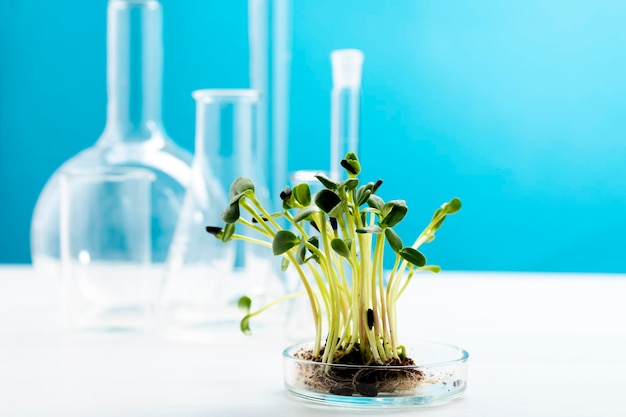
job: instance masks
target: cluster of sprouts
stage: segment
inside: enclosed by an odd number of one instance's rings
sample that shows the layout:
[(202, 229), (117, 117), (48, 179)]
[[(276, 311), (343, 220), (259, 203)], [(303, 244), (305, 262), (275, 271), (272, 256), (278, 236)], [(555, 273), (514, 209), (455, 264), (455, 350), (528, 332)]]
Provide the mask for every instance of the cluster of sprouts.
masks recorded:
[[(365, 364), (384, 364), (404, 359), (405, 350), (398, 340), (396, 303), (417, 271), (440, 272), (440, 267), (426, 264), (426, 257), (418, 250), (422, 244), (432, 241), (447, 215), (455, 213), (461, 208), (461, 200), (454, 198), (436, 210), (430, 222), (411, 246), (405, 246), (394, 228), (403, 220), (408, 210), (405, 200), (383, 201), (376, 193), (383, 181), (361, 184), (358, 178), (361, 168), (356, 155), (349, 152), (341, 163), (349, 178), (337, 183), (322, 174), (315, 175), (324, 188), (312, 196), (309, 184), (302, 183), (281, 192), (283, 211), (270, 214), (256, 199), (252, 180), (240, 177), (230, 187), (230, 203), (223, 213), (224, 227), (207, 226), (206, 230), (224, 242), (239, 239), (271, 248), (275, 256), (282, 256), (282, 270), (293, 267), (301, 280), (310, 304), (316, 331), (312, 355), (325, 363), (331, 364), (356, 349), (360, 352)], [(251, 312), (251, 299), (245, 296), (240, 299), (239, 305), (246, 313), (241, 322), (241, 331), (250, 334), (249, 320), (275, 304), (298, 294), (291, 294)], [(386, 243), (395, 254), (395, 263), (387, 278), (383, 270), (383, 260)], [(236, 233), (236, 223), (258, 232), (258, 238)], [(280, 218), (286, 219), (287, 228), (282, 227)], [(242, 210), (250, 216), (249, 221), (241, 215)]]

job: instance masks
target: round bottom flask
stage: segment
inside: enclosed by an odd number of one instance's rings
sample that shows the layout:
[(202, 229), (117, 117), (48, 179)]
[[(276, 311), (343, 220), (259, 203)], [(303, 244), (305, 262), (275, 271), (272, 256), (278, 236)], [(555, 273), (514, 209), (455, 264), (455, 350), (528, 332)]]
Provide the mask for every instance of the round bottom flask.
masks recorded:
[(128, 0), (109, 0), (107, 25), (107, 121), (104, 131), (94, 146), (81, 152), (64, 163), (49, 179), (39, 197), (34, 210), (31, 226), (31, 257), (37, 272), (48, 277), (61, 277), (60, 248), (60, 196), (59, 177), (61, 172), (88, 169), (94, 171), (102, 171), (117, 167), (146, 169), (156, 177), (151, 187), (150, 216), (152, 262), (155, 275), (161, 274), (167, 255), (190, 174), (191, 154), (177, 146), (167, 135), (163, 127), (161, 113), (162, 45), (161, 39), (162, 9), (159, 0), (134, 1)]

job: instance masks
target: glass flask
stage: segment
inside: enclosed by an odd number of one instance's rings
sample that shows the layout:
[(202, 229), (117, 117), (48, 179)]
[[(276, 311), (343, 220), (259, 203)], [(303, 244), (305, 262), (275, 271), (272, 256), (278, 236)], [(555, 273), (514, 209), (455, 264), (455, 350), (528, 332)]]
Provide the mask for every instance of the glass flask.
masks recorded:
[(280, 201), (277, 197), (287, 184), (287, 174), (289, 123), (289, 107), (291, 56), (291, 29), (290, 24), (291, 0), (249, 0), (250, 83), (251, 87), (259, 91), (260, 95), (255, 123), (259, 141), (258, 154), (268, 182), (268, 189), (271, 196), (270, 207), (276, 211), (281, 209)]
[(331, 52), (332, 79), (333, 85), (331, 96), (331, 140), (330, 173), (332, 179), (341, 181), (343, 169), (340, 164), (347, 152), (359, 153), (359, 121), (362, 67), (364, 57), (362, 51), (355, 49), (342, 49)]
[[(277, 261), (268, 248), (236, 240), (224, 243), (205, 231), (206, 226), (224, 226), (221, 214), (228, 204), (228, 193), (231, 183), (239, 176), (251, 178), (255, 185), (255, 194), (263, 206), (267, 207), (268, 196), (254, 132), (254, 115), (259, 96), (258, 91), (249, 89), (213, 90), (196, 90), (193, 95), (196, 101), (196, 130), (194, 159), (192, 165), (192, 179), (186, 195), (168, 259), (167, 272), (158, 307), (158, 322), (167, 330), (185, 330), (220, 329), (220, 337), (226, 332), (239, 332), (238, 322), (243, 318), (237, 307), (238, 299), (244, 295), (250, 296), (256, 305), (263, 305), (265, 298), (281, 294), (282, 286), (277, 277), (275, 265)], [(238, 226), (236, 234), (251, 235), (247, 228)]]
[(64, 169), (59, 173), (60, 201), (60, 235), (64, 304), (70, 326), (75, 329), (86, 330), (115, 331), (139, 330), (147, 327), (150, 321), (158, 289), (158, 278), (150, 275), (151, 227), (151, 193), (154, 174), (150, 171), (138, 168), (111, 167), (103, 168)]
[(59, 183), (60, 170), (117, 166), (141, 168), (151, 171), (155, 176), (151, 200), (151, 244), (152, 262), (156, 264), (165, 262), (186, 186), (190, 178), (191, 155), (175, 144), (167, 135), (163, 126), (161, 114), (162, 46), (161, 38), (162, 16), (161, 3), (156, 0), (109, 0), (107, 22), (107, 90), (108, 100), (106, 125), (102, 134), (93, 147), (86, 149), (65, 162), (49, 179), (38, 198), (34, 211), (31, 226), (31, 257), (36, 270), (48, 276), (60, 276), (59, 217), (60, 196)]

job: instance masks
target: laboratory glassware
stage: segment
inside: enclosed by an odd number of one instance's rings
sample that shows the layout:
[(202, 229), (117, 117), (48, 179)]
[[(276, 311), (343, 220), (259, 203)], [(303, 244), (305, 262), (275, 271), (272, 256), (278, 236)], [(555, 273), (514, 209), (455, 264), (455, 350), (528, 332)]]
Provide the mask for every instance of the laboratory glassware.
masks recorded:
[(95, 144), (66, 161), (48, 180), (36, 203), (31, 224), (31, 257), (36, 270), (46, 276), (60, 276), (59, 215), (60, 200), (59, 171), (66, 169), (71, 169), (121, 166), (143, 168), (155, 174), (151, 204), (152, 263), (163, 265), (165, 261), (186, 187), (190, 177), (191, 155), (175, 144), (164, 130), (161, 113), (162, 49), (161, 33), (162, 21), (161, 3), (156, 0), (109, 0), (107, 8), (107, 91), (108, 99), (106, 124), (103, 132)]
[[(309, 301), (306, 297), (297, 297), (287, 301), (286, 306), (287, 311), (285, 318), (284, 334), (287, 339), (296, 342), (300, 342), (307, 341), (312, 333), (315, 329), (315, 325), (311, 311), (311, 307)], [(328, 172), (321, 170), (298, 170), (289, 173), (289, 186), (293, 189), (297, 184), (305, 183), (308, 185), (312, 195), (318, 194), (324, 187), (316, 177), (317, 174), (322, 174), (328, 176)], [(295, 293), (305, 291), (302, 281), (293, 268), (288, 268), (284, 273), (285, 284), (287, 288), (287, 293)], [(319, 233), (311, 223), (303, 228), (308, 236), (319, 236)], [(300, 233), (295, 228), (291, 231), (295, 233)]]
[(259, 140), (259, 157), (263, 162), (262, 168), (265, 172), (271, 197), (270, 206), (273, 210), (280, 210), (280, 199), (277, 198), (287, 182), (287, 173), (289, 125), (289, 101), (291, 58), (291, 29), (290, 24), (291, 0), (249, 0), (250, 80), (250, 86), (261, 93), (256, 120), (256, 127)]
[(64, 168), (59, 173), (61, 266), (63, 281), (64, 305), (71, 328), (86, 330), (116, 331), (139, 330), (149, 325), (158, 289), (158, 277), (150, 276), (151, 230), (151, 187), (155, 177), (153, 173), (143, 169), (118, 167)]
[[(242, 316), (237, 307), (238, 299), (244, 295), (251, 296), (257, 303), (281, 289), (274, 266), (276, 260), (270, 249), (237, 240), (225, 243), (207, 233), (206, 226), (224, 226), (221, 214), (229, 203), (228, 193), (231, 183), (239, 176), (251, 178), (255, 185), (255, 194), (263, 206), (268, 202), (268, 193), (255, 138), (254, 119), (259, 93), (251, 89), (207, 89), (192, 92), (196, 102), (196, 130), (194, 159), (192, 165), (192, 179), (186, 194), (167, 262), (167, 271), (158, 306), (158, 319), (164, 330), (197, 330), (221, 328), (220, 336), (227, 332), (238, 332), (238, 323)], [(247, 228), (239, 227), (236, 234), (250, 234)], [(242, 209), (242, 217), (250, 219)], [(265, 238), (259, 234), (256, 238)]]
[(340, 162), (345, 156), (347, 152), (359, 153), (359, 122), (362, 68), (364, 57), (362, 51), (355, 49), (340, 49), (331, 52), (332, 77), (333, 86), (331, 94), (331, 140), (330, 173), (332, 179), (340, 181), (342, 173)]

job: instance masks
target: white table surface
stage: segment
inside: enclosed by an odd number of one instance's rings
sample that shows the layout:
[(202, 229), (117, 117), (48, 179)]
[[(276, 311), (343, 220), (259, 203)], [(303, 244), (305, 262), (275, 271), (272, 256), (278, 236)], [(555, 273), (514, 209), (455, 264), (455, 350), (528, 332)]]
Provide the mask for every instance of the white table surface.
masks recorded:
[(520, 416), (585, 417), (626, 416), (626, 276), (610, 275), (472, 273), (443, 273), (437, 276), (426, 275), (415, 281), (401, 302), (400, 338), (434, 340), (460, 345), (470, 352), (468, 388), (463, 398), (441, 406), (369, 412), (313, 406), (291, 398), (283, 388), (281, 354), (282, 348), (292, 343), (280, 330), (273, 338), (269, 333), (250, 337), (238, 336), (218, 342), (176, 339), (159, 333), (98, 335), (73, 333), (65, 330), (60, 313), (57, 282), (38, 278), (28, 266), (0, 266), (0, 417), (37, 416), (271, 416), (390, 415), (508, 417)]

